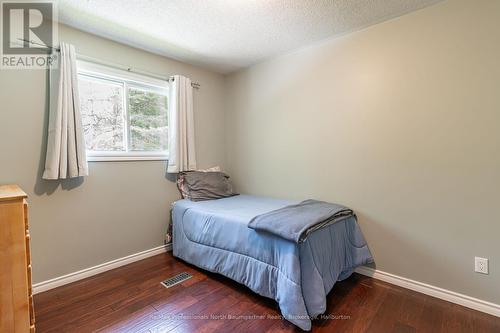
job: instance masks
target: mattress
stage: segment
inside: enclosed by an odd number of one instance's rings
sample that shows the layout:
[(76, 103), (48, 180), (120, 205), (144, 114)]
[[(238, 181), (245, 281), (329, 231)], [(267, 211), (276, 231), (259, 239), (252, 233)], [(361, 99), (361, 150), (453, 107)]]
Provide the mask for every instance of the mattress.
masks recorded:
[(173, 255), (204, 269), (221, 274), (247, 286), (258, 294), (277, 300), (283, 317), (305, 330), (311, 329), (311, 318), (321, 314), (326, 310), (326, 297), (336, 281), (346, 278), (352, 273), (355, 267), (372, 261), (372, 257), (355, 218), (351, 217), (314, 232), (300, 245), (266, 232), (258, 232), (248, 227), (248, 222), (255, 216), (293, 204), (298, 202), (294, 201), (246, 195), (240, 195), (228, 198), (197, 202), (182, 199), (173, 204)]

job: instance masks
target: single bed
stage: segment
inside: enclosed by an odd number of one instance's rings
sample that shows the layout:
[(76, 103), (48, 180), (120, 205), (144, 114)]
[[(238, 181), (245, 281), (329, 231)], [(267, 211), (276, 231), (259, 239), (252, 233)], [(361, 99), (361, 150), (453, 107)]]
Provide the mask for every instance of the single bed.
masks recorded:
[(184, 199), (174, 203), (172, 212), (173, 222), (173, 255), (206, 270), (219, 273), (247, 286), (260, 295), (274, 299), (278, 302), (283, 317), (304, 330), (311, 330), (311, 319), (326, 312), (326, 296), (336, 282), (350, 276), (355, 267), (374, 261), (354, 216), (348, 217), (313, 232), (302, 243), (296, 243), (266, 232), (260, 232), (248, 227), (249, 221), (256, 216), (297, 203), (293, 201), (246, 195), (238, 195), (221, 199), (196, 202)]

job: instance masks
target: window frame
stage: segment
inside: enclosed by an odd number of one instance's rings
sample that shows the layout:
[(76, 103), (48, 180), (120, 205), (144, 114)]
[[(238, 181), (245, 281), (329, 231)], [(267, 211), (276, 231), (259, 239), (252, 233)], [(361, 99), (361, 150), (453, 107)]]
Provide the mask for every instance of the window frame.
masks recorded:
[[(168, 102), (169, 92), (169, 85), (167, 81), (143, 75), (90, 62), (89, 61), (77, 60), (77, 76), (81, 75), (99, 80), (103, 80), (123, 84), (124, 134), (125, 151), (98, 151), (86, 150), (87, 162), (114, 161), (159, 161), (168, 160), (169, 156), (168, 150), (164, 151), (137, 151), (129, 150), (130, 146), (130, 125), (129, 102), (129, 88), (141, 89), (160, 93), (166, 96)], [(169, 117), (169, 112), (167, 108), (167, 117)], [(171, 123), (168, 119), (168, 128)]]

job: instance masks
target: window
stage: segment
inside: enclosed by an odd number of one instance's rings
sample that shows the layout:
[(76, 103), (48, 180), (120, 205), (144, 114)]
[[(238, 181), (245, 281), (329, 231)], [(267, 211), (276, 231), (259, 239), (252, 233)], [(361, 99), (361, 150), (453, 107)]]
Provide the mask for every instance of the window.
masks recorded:
[(139, 160), (162, 160), (168, 158), (168, 82), (149, 77), (86, 62), (78, 61), (78, 79), (82, 121), (87, 151), (88, 161)]

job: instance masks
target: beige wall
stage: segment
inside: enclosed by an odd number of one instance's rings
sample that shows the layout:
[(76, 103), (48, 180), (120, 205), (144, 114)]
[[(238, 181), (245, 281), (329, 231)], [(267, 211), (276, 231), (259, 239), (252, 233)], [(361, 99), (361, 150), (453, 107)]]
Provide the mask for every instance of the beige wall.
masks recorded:
[[(493, 0), (470, 1), (453, 0), (265, 62), (224, 78), (220, 75), (132, 48), (66, 27), (60, 26), (60, 39), (75, 44), (81, 54), (124, 64), (165, 75), (183, 74), (202, 84), (202, 89), (195, 91), (198, 158), (200, 166), (227, 165), (240, 191), (289, 198), (317, 198), (347, 204), (356, 210), (379, 269), (500, 304), (500, 212), (497, 208), (500, 197), (500, 65), (500, 2)], [(47, 76), (42, 70), (0, 71), (0, 183), (19, 183), (30, 195), (34, 281), (39, 282), (163, 244), (167, 224), (169, 204), (179, 196), (175, 185), (165, 178), (165, 162), (90, 162), (90, 176), (83, 180), (55, 182), (41, 180), (45, 143)], [(473, 259), (475, 255), (490, 258), (490, 276), (473, 273)]]
[[(40, 180), (44, 160), (47, 92), (46, 73), (40, 70), (0, 70), (0, 184), (17, 183), (28, 193), (30, 203), (34, 282), (39, 282), (151, 248), (162, 245), (167, 226), (170, 203), (179, 197), (175, 184), (165, 178), (165, 162), (153, 161), (129, 162), (90, 162), (90, 176), (82, 180), (57, 182)], [(78, 31), (61, 25), (60, 30), (60, 40), (75, 44), (79, 53), (106, 61), (116, 62), (167, 76), (174, 74), (183, 74), (201, 83), (202, 88), (194, 93), (195, 103), (198, 158), (200, 167), (224, 165), (224, 78), (220, 75)]]
[[(332, 40), (262, 63), (228, 77), (227, 138), (229, 170), (239, 191), (263, 195), (294, 198), (316, 198), (342, 203), (352, 207), (359, 215), (361, 226), (375, 258), (378, 269), (493, 302), (500, 303), (500, 19), (500, 0), (453, 0)], [(474, 255), (490, 258), (490, 275), (474, 274)]]

